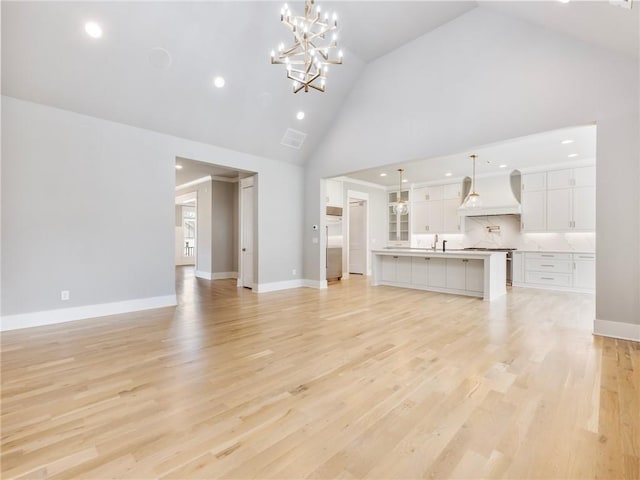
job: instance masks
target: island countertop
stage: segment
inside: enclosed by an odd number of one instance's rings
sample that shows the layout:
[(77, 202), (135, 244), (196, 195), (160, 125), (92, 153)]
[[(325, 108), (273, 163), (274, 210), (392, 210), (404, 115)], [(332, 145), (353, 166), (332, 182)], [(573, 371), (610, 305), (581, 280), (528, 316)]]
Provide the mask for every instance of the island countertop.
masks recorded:
[(506, 257), (506, 251), (488, 251), (468, 250), (454, 249), (445, 251), (422, 248), (405, 248), (399, 247), (397, 248), (384, 248), (371, 250), (372, 254), (400, 255), (407, 256), (433, 256), (442, 257), (483, 259), (493, 255)]
[(376, 249), (371, 251), (373, 259), (373, 285), (384, 285), (480, 297), (487, 302), (506, 294), (506, 251), (492, 251), (458, 250), (436, 251), (432, 249), (400, 247)]

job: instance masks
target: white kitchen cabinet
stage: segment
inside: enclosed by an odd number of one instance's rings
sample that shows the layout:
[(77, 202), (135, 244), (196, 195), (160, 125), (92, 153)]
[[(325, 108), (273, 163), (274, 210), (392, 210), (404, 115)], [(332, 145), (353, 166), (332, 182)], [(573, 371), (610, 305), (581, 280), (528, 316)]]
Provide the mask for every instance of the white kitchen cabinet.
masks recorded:
[(468, 259), (466, 263), (465, 280), (466, 284), (465, 289), (469, 291), (479, 292), (483, 292), (484, 286), (484, 266), (482, 260), (474, 259)]
[(525, 232), (540, 232), (546, 230), (546, 209), (547, 193), (544, 189), (539, 191), (523, 191), (521, 198), (521, 206), (522, 210), (521, 217), (521, 230)]
[(412, 264), (411, 257), (402, 256), (396, 258), (396, 282), (401, 283), (411, 283), (412, 269)]
[(432, 186), (420, 187), (413, 190), (413, 197), (415, 201), (429, 201), (440, 200), (443, 198), (444, 190), (444, 186), (440, 185)]
[(552, 232), (581, 231), (591, 231), (595, 230), (595, 186), (585, 186), (583, 187), (572, 187), (552, 190), (548, 190), (547, 195), (547, 219), (546, 230)]
[(387, 256), (382, 259), (382, 266), (381, 279), (388, 282), (407, 283), (411, 283), (412, 279), (412, 270), (411, 257), (391, 256)]
[[(409, 221), (409, 217), (412, 209), (410, 208), (408, 214), (402, 215), (393, 212), (393, 208), (398, 198), (398, 191), (388, 193), (387, 217), (388, 219), (388, 243), (391, 245), (398, 245), (396, 246), (407, 245), (409, 242), (409, 234), (410, 230)], [(409, 191), (401, 191), (401, 199), (408, 202), (409, 200)]]
[(595, 255), (583, 254), (574, 254), (573, 286), (578, 289), (595, 290)]
[(443, 204), (441, 199), (436, 201), (427, 201), (415, 202), (412, 204), (413, 226), (413, 234), (438, 233), (443, 233)]
[(461, 232), (461, 220), (458, 211), (460, 204), (459, 198), (443, 199), (443, 212), (442, 233), (457, 233)]
[(411, 268), (411, 283), (416, 285), (442, 288), (446, 287), (446, 276), (445, 259), (429, 257), (412, 257)]
[(447, 259), (446, 266), (446, 287), (452, 289), (478, 292), (482, 292), (484, 287), (484, 265), (482, 260), (470, 259)]
[(461, 191), (459, 184), (448, 184), (414, 189), (412, 195), (412, 231), (414, 234), (457, 233), (461, 232), (461, 224), (458, 209), (460, 205), (460, 195)]
[(396, 261), (397, 257), (391, 256), (384, 256), (381, 261), (381, 280), (389, 282), (396, 282)]
[(428, 277), (429, 257), (412, 257), (411, 270), (411, 283), (422, 286), (426, 286), (428, 283)]
[(595, 231), (596, 206), (595, 197), (595, 186), (585, 186), (583, 187), (574, 187), (573, 190), (572, 214), (573, 224), (572, 230), (589, 231)]
[(546, 172), (539, 172), (537, 173), (533, 173), (523, 174), (521, 177), (521, 187), (523, 192), (543, 191), (546, 190), (547, 185), (546, 182)]
[[(461, 184), (448, 184), (443, 186), (443, 200), (450, 200), (455, 199), (460, 200), (461, 196)], [(458, 201), (458, 206), (460, 203)]]
[(325, 180), (326, 206), (343, 207), (343, 182), (338, 181), (334, 180)]
[(547, 172), (547, 189), (551, 189), (564, 188), (569, 187), (573, 185), (573, 169), (565, 169), (552, 171)]
[(446, 287), (452, 289), (461, 290), (465, 290), (465, 276), (466, 266), (465, 259), (447, 259), (446, 266)]
[(573, 193), (573, 188), (562, 188), (547, 191), (547, 206), (546, 229), (549, 231), (567, 231), (572, 229), (572, 224), (573, 217), (572, 213)]
[(428, 233), (428, 206), (426, 201), (422, 201), (418, 202), (413, 202), (411, 207), (412, 223), (412, 230), (414, 234), (423, 234)]
[(573, 186), (577, 187), (588, 186), (595, 186), (596, 178), (596, 166), (589, 166), (585, 167), (573, 168)]
[(585, 292), (593, 292), (595, 288), (595, 254), (589, 253), (536, 252), (514, 252), (513, 269), (513, 285), (517, 287), (528, 287)]
[(442, 258), (430, 258), (429, 262), (428, 273), (428, 286), (433, 287), (444, 288), (446, 285), (446, 259)]

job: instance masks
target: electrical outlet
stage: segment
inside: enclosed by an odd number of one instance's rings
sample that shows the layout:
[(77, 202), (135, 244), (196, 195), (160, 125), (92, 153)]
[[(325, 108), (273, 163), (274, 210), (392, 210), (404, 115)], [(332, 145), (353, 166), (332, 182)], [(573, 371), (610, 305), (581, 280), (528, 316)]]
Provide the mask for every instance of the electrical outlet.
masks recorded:
[(64, 290), (62, 291), (61, 292), (61, 301), (68, 301), (70, 298), (70, 291), (68, 290)]
[(295, 276), (297, 272), (297, 271), (296, 269), (292, 269), (292, 275)]

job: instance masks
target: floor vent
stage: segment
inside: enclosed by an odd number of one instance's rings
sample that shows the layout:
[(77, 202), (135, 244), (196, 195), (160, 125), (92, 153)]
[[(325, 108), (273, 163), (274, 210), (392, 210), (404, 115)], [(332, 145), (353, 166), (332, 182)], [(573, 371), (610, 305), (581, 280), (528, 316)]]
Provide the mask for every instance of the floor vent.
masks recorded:
[(302, 132), (289, 128), (288, 128), (285, 133), (281, 141), (281, 144), (291, 148), (297, 149), (301, 148), (307, 135), (306, 133)]

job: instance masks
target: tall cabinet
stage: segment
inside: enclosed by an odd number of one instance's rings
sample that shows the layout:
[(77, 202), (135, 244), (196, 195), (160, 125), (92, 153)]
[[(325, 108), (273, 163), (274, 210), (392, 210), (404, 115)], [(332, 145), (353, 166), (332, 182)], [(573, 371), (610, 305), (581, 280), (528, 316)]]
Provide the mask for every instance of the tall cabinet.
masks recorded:
[[(400, 215), (394, 212), (394, 206), (398, 200), (398, 191), (388, 192), (388, 203), (387, 207), (388, 217), (388, 244), (392, 246), (405, 246), (409, 244), (409, 234), (410, 230), (409, 221), (409, 213), (402, 215)], [(400, 192), (400, 199), (407, 202), (409, 201), (409, 190), (404, 190)]]
[(522, 175), (522, 194), (521, 201), (522, 205), (521, 228), (523, 232), (561, 232), (582, 231), (586, 232), (595, 230), (595, 166), (582, 166), (573, 168), (532, 173)]

